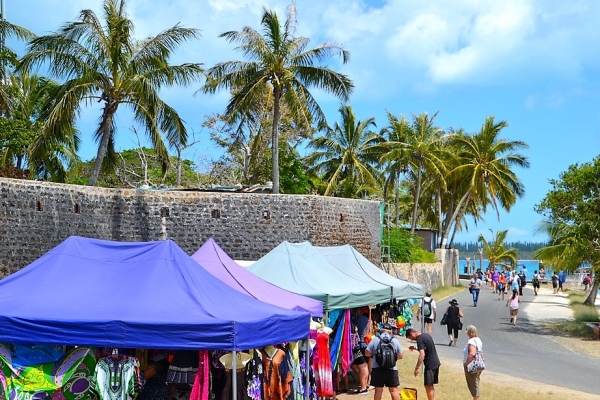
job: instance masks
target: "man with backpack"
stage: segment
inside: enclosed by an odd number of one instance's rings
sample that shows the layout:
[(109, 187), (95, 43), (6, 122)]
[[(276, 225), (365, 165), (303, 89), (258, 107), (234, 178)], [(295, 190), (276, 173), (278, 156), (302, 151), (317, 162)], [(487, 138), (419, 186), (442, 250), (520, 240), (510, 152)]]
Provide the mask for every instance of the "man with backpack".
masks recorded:
[(416, 319), (419, 322), (422, 314), (423, 318), (423, 323), (427, 330), (428, 334), (432, 335), (432, 323), (436, 321), (437, 317), (436, 304), (432, 297), (431, 291), (427, 291), (424, 298), (419, 302), (419, 307)]
[(399, 400), (399, 387), (400, 383), (396, 361), (403, 359), (402, 350), (399, 342), (392, 334), (392, 327), (385, 324), (378, 338), (375, 335), (365, 350), (365, 356), (370, 358), (369, 367), (371, 374), (371, 385), (375, 386), (374, 393), (374, 400), (381, 400), (384, 386), (388, 387), (392, 400)]
[(434, 384), (438, 384), (439, 369), (441, 365), (437, 352), (435, 344), (431, 336), (426, 333), (421, 333), (409, 327), (406, 331), (406, 338), (416, 341), (417, 346), (409, 346), (409, 351), (417, 350), (419, 353), (419, 357), (413, 375), (418, 376), (421, 365), (424, 364), (424, 386), (428, 400), (434, 400), (435, 396), (435, 389)]

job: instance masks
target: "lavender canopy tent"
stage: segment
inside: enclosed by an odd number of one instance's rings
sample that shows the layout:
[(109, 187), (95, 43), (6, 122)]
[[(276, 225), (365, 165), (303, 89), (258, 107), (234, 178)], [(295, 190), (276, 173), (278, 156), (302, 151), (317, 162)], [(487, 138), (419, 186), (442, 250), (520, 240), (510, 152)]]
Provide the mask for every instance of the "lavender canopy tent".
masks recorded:
[(262, 279), (239, 265), (226, 254), (211, 237), (191, 256), (202, 267), (218, 279), (240, 292), (255, 298), (266, 303), (272, 304), (287, 309), (309, 312), (312, 317), (321, 317), (323, 314), (323, 302), (290, 292), (272, 284)]

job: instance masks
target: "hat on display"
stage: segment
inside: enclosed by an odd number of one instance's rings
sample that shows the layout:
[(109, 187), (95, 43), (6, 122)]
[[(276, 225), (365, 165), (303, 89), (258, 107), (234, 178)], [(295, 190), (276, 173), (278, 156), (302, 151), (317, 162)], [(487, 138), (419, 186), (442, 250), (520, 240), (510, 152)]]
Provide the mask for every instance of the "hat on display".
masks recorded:
[(451, 305), (458, 305), (458, 303), (456, 299), (452, 299), (449, 303)]
[[(236, 369), (240, 369), (244, 368), (251, 358), (251, 356), (247, 353), (237, 352), (236, 363)], [(227, 353), (219, 358), (219, 361), (223, 364), (225, 368), (230, 370), (233, 369), (233, 353)]]
[(322, 328), (324, 326), (319, 322), (315, 321), (311, 319), (310, 324), (310, 329), (313, 330), (318, 330)]

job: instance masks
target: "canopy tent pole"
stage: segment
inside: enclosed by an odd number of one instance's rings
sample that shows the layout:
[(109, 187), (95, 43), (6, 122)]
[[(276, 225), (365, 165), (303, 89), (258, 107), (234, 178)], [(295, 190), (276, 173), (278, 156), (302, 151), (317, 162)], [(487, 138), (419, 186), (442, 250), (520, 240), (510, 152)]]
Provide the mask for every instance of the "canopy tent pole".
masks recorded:
[(310, 336), (305, 340), (306, 346), (305, 360), (306, 374), (305, 384), (304, 395), (304, 400), (308, 400), (308, 398), (310, 387), (310, 367), (309, 362), (310, 340)]
[(234, 350), (232, 353), (232, 382), (233, 400), (237, 400), (237, 351)]

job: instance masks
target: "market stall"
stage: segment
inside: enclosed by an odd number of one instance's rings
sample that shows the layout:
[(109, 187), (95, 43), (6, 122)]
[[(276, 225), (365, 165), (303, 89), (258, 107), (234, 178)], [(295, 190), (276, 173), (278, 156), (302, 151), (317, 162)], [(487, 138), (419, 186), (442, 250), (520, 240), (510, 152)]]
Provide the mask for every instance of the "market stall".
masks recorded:
[(386, 286), (389, 286), (391, 291), (391, 298), (399, 300), (422, 298), (424, 294), (423, 286), (418, 284), (399, 279), (387, 273), (371, 262), (359, 252), (351, 245), (325, 247), (313, 246), (317, 251), (336, 268), (344, 273), (359, 279), (369, 279)]
[(212, 238), (209, 238), (191, 257), (207, 271), (220, 280), (240, 292), (264, 302), (288, 309), (308, 312), (312, 317), (321, 317), (323, 314), (323, 305), (322, 301), (299, 295), (280, 288), (260, 278), (239, 265), (226, 254)]
[(196, 262), (171, 240), (142, 243), (116, 242), (72, 236), (30, 265), (0, 281), (0, 342), (145, 348), (242, 350), (306, 338), (309, 333), (309, 313), (280, 308), (257, 300), (235, 290), (198, 266)]

